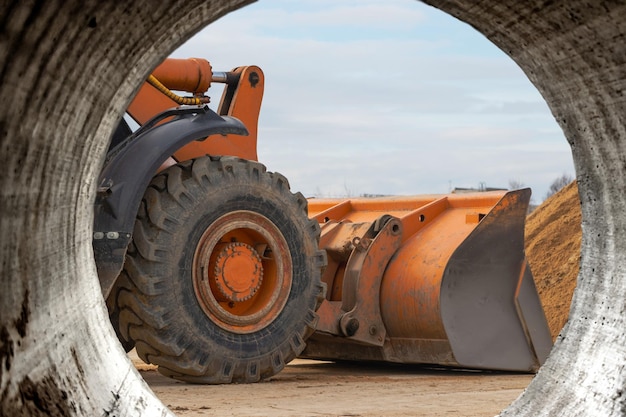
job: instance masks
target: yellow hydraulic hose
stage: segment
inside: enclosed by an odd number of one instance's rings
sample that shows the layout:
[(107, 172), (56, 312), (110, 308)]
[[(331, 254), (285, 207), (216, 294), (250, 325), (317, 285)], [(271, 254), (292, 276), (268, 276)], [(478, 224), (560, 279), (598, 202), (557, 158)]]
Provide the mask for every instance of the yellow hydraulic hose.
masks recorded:
[(173, 92), (160, 82), (157, 78), (152, 75), (150, 75), (147, 80), (149, 83), (178, 104), (183, 105), (198, 105), (207, 103), (211, 102), (209, 97), (182, 97), (178, 95)]

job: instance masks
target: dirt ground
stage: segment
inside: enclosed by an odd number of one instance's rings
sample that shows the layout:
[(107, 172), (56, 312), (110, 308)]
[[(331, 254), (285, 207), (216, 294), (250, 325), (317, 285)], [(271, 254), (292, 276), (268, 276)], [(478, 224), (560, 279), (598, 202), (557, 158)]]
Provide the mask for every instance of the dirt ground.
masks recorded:
[(467, 372), (425, 368), (416, 366), (376, 365), (323, 362), (296, 359), (278, 375), (258, 384), (209, 386), (186, 384), (162, 376), (151, 366), (145, 365), (135, 357), (135, 361), (140, 372), (155, 394), (173, 411), (179, 416), (187, 417), (206, 416), (274, 416), (278, 417), (295, 416), (309, 417), (318, 416), (378, 416), (479, 417), (494, 416), (516, 398), (530, 382), (532, 375), (523, 374)]
[[(154, 366), (143, 364), (131, 351), (131, 357), (150, 387), (161, 400), (179, 416), (307, 416), (424, 416), (433, 417), (450, 416), (479, 417), (496, 415), (522, 393), (533, 375), (483, 372), (455, 371), (417, 366), (356, 364), (295, 360), (280, 374), (258, 384), (240, 385), (206, 386), (186, 384), (161, 376)], [(554, 339), (567, 320), (569, 305), (575, 287), (580, 257), (581, 218), (576, 183), (572, 183), (548, 200), (528, 217), (526, 231), (526, 252), (553, 337)]]

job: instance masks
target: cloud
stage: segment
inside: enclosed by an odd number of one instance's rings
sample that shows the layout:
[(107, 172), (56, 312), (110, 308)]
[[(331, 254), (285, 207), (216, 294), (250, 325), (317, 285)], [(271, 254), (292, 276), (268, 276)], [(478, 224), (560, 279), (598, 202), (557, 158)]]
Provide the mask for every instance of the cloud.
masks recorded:
[(259, 65), (266, 74), (266, 87), (259, 128), (259, 159), (271, 169), (285, 174), (294, 188), (308, 194), (338, 195), (347, 193), (401, 194), (447, 192), (451, 186), (507, 186), (510, 179), (533, 187), (539, 199), (552, 181), (563, 173), (574, 173), (570, 149), (543, 99), (514, 62), (470, 27), (416, 1), (278, 1), (264, 0), (219, 20), (198, 34), (173, 54), (178, 57), (200, 56), (209, 59), (217, 71), (249, 64)]
[[(265, 0), (263, 4), (258, 3), (243, 9), (243, 13), (238, 12), (236, 21), (229, 21), (230, 26), (236, 28), (238, 32), (244, 32), (256, 35), (295, 38), (313, 37), (318, 38), (330, 38), (334, 40), (341, 40), (355, 36), (367, 36), (382, 30), (385, 35), (389, 35), (392, 28), (394, 32), (411, 30), (424, 19), (423, 8), (407, 7), (407, 2), (389, 1), (345, 1), (340, 2), (332, 1), (298, 1), (297, 4), (291, 0), (285, 1), (269, 1)], [(363, 30), (369, 32), (364, 35)]]

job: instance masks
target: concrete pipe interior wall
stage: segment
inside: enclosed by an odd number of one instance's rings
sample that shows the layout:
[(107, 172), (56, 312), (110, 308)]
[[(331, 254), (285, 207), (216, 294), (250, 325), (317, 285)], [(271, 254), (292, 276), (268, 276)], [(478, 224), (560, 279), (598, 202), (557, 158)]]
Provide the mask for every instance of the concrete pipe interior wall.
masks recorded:
[[(38, 415), (170, 415), (169, 411), (156, 399), (127, 360), (108, 323), (91, 253), (91, 207), (96, 191), (95, 179), (102, 163), (108, 137), (141, 80), (171, 51), (214, 19), (249, 2), (245, 0), (114, 1), (70, 0), (62, 1), (3, 1), (0, 11), (0, 181), (0, 258), (2, 262), (0, 300), (0, 415)], [(593, 415), (611, 416), (626, 415), (626, 322), (626, 198), (624, 193), (626, 176), (626, 52), (626, 4), (620, 1), (584, 0), (428, 0), (431, 4), (474, 26), (516, 61), (543, 95), (572, 147), (583, 210), (582, 265), (570, 319), (549, 360), (528, 388), (502, 415), (556, 416)]]

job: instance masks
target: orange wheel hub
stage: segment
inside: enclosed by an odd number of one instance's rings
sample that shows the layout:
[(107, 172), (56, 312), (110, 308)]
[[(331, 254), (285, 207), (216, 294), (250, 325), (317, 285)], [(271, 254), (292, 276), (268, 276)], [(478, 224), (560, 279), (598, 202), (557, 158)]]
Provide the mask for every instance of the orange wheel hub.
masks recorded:
[(243, 210), (232, 212), (222, 216), (206, 228), (196, 247), (193, 260), (192, 280), (197, 301), (207, 317), (223, 329), (242, 334), (255, 332), (269, 325), (282, 312), (291, 291), (292, 281), (292, 260), (287, 243), (280, 230), (266, 217), (256, 212)]
[(226, 245), (218, 254), (213, 271), (215, 281), (220, 292), (228, 301), (237, 302), (248, 300), (254, 295), (261, 285), (263, 277), (263, 268), (261, 259), (255, 249), (246, 243), (238, 242), (234, 242)]

